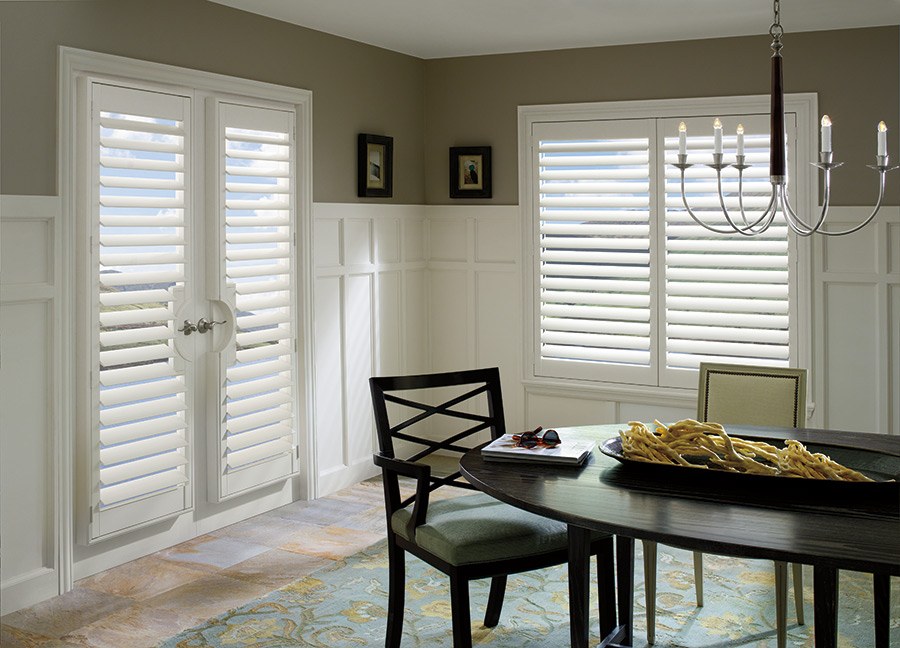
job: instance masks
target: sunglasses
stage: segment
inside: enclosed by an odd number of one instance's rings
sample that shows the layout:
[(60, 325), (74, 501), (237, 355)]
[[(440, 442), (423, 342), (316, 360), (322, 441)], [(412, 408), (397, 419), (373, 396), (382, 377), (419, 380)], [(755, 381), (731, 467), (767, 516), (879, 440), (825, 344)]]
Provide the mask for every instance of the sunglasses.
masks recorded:
[(548, 429), (541, 436), (542, 427), (538, 426), (535, 430), (526, 432), (512, 437), (515, 442), (516, 447), (531, 448), (539, 446), (551, 448), (558, 446), (561, 442), (560, 436), (556, 430), (552, 429)]

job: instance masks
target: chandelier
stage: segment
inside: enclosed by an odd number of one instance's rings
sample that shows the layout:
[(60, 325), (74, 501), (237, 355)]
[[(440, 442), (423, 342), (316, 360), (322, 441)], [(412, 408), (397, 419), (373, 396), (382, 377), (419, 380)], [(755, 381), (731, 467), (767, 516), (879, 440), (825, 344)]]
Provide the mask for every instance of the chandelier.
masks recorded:
[[(821, 211), (815, 222), (805, 220), (799, 216), (790, 203), (786, 165), (786, 153), (781, 41), (784, 32), (780, 22), (780, 0), (774, 0), (774, 21), (768, 32), (773, 39), (771, 65), (770, 156), (770, 181), (773, 189), (768, 205), (761, 215), (748, 217), (743, 204), (743, 173), (750, 165), (745, 164), (743, 141), (743, 127), (738, 124), (735, 164), (725, 164), (722, 146), (722, 125), (718, 117), (714, 123), (714, 142), (713, 163), (706, 165), (716, 171), (719, 203), (727, 225), (714, 226), (703, 222), (689, 206), (685, 191), (685, 171), (695, 165), (687, 163), (686, 142), (686, 126), (683, 121), (679, 126), (679, 145), (676, 168), (680, 169), (682, 202), (688, 213), (695, 222), (710, 231), (721, 234), (740, 234), (746, 236), (762, 235), (772, 224), (777, 212), (781, 211), (788, 226), (798, 235), (806, 237), (816, 233), (831, 236), (846, 235), (862, 229), (873, 219), (880, 209), (884, 195), (886, 173), (899, 167), (890, 165), (887, 150), (887, 128), (883, 121), (878, 124), (876, 165), (867, 165), (878, 172), (879, 193), (875, 208), (862, 223), (848, 229), (837, 231), (823, 229), (829, 208), (831, 171), (844, 163), (833, 161), (831, 138), (831, 121), (826, 114), (821, 121), (821, 147), (818, 163), (812, 163), (824, 173), (824, 199)], [(727, 209), (722, 184), (722, 170), (730, 167), (738, 171), (738, 219)]]

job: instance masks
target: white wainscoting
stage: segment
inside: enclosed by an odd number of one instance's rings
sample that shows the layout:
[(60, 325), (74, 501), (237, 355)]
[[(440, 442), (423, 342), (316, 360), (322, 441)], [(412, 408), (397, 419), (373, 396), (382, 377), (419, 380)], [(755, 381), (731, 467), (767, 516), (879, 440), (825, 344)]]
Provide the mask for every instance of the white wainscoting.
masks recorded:
[[(815, 422), (825, 427), (900, 435), (900, 208), (895, 206), (882, 209), (873, 223), (853, 234), (843, 237), (816, 237), (813, 260), (815, 336), (813, 377), (814, 397), (818, 405)], [(859, 222), (869, 214), (869, 209), (850, 207), (832, 208), (829, 216), (830, 228), (841, 229)]]
[(428, 278), (425, 236), (425, 208), (421, 206), (401, 206), (370, 204), (319, 204), (314, 205), (314, 228), (313, 243), (315, 267), (314, 301), (315, 341), (315, 473), (317, 477), (316, 496), (323, 496), (378, 473), (371, 460), (375, 444), (368, 380), (369, 376), (424, 372), (428, 370)]
[(57, 243), (61, 204), (56, 197), (3, 196), (0, 203), (0, 353), (3, 362), (0, 368), (0, 544), (4, 551), (0, 566), (0, 600), (3, 614), (59, 594), (64, 581), (66, 561), (61, 554), (68, 547), (58, 531), (65, 511), (59, 506), (63, 493), (60, 479), (61, 437), (57, 423), (60, 382), (58, 323), (60, 296)]

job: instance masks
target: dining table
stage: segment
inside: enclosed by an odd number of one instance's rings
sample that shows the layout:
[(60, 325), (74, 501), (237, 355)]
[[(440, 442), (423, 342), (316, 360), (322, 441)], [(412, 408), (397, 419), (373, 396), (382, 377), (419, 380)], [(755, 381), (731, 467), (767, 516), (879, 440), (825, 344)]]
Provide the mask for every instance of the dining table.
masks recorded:
[[(767, 441), (775, 445), (792, 438), (845, 464), (875, 476), (875, 482), (848, 482), (740, 474), (636, 462), (610, 451), (625, 423), (558, 428), (561, 439), (594, 439), (598, 445), (581, 465), (566, 465), (527, 460), (494, 461), (482, 455), (478, 446), (460, 458), (460, 471), (472, 485), (500, 501), (567, 524), (569, 551), (568, 579), (571, 646), (585, 648), (589, 642), (590, 540), (592, 530), (616, 535), (616, 602), (601, 600), (601, 617), (611, 615), (615, 622), (599, 646), (631, 646), (633, 641), (634, 539), (650, 540), (676, 547), (727, 556), (798, 563), (813, 566), (814, 639), (816, 648), (834, 648), (837, 642), (838, 570), (845, 569), (873, 574), (875, 648), (889, 647), (890, 576), (900, 576), (900, 482), (890, 479), (900, 474), (900, 438), (886, 435), (833, 430), (728, 426), (728, 435)], [(614, 612), (602, 607), (615, 605)]]

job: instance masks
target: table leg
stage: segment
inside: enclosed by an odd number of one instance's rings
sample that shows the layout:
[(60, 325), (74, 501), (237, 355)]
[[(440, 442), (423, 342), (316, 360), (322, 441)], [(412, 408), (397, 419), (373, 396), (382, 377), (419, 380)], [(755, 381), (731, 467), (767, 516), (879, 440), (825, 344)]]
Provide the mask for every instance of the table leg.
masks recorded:
[(588, 648), (589, 625), (590, 560), (590, 531), (568, 524), (568, 574), (569, 586), (570, 630), (571, 644), (572, 648)]
[(634, 592), (634, 538), (616, 535), (616, 563), (618, 606), (618, 623), (623, 634), (621, 645), (628, 646), (633, 645), (633, 614)]
[(838, 580), (838, 570), (832, 566), (824, 565), (814, 565), (814, 609), (815, 643), (816, 648), (835, 648), (837, 641), (837, 605), (839, 585)]
[(889, 648), (890, 600), (890, 576), (886, 573), (873, 573), (874, 605), (875, 643), (875, 648)]
[(601, 642), (616, 631), (617, 622), (616, 617), (616, 600), (614, 546), (614, 538), (611, 536), (600, 541), (601, 547), (596, 559), (597, 565), (598, 596), (599, 608), (600, 632)]

